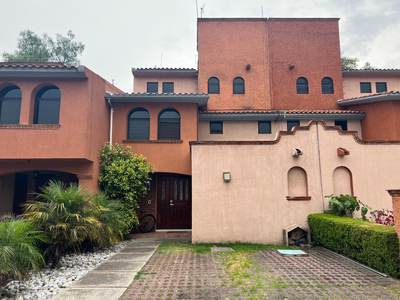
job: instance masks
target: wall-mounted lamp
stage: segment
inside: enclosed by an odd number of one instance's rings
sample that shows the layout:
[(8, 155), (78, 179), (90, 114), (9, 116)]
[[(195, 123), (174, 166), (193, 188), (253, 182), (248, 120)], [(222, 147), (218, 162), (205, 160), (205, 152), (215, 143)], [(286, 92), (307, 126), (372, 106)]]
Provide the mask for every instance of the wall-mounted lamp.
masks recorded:
[(337, 149), (337, 155), (340, 156), (350, 155), (350, 151), (344, 148), (340, 147), (338, 148)]
[(292, 156), (296, 156), (303, 155), (303, 153), (301, 149), (297, 148), (293, 148), (292, 152)]
[(292, 62), (290, 65), (289, 63), (289, 68), (290, 70), (294, 69), (295, 66)]
[(251, 67), (251, 65), (249, 64), (246, 65), (246, 70), (249, 70)]
[(223, 179), (226, 183), (227, 182), (231, 181), (231, 173), (229, 172), (223, 172)]

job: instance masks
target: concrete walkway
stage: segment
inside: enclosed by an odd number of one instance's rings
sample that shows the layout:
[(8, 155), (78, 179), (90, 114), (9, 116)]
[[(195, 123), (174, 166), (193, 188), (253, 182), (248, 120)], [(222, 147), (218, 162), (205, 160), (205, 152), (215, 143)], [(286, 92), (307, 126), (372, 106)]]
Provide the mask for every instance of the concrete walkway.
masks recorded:
[(120, 251), (102, 263), (72, 285), (59, 293), (52, 299), (59, 300), (96, 300), (100, 299), (115, 300), (119, 299), (132, 282), (135, 276), (148, 261), (162, 241), (190, 241), (189, 238), (146, 238), (144, 239), (134, 240)]

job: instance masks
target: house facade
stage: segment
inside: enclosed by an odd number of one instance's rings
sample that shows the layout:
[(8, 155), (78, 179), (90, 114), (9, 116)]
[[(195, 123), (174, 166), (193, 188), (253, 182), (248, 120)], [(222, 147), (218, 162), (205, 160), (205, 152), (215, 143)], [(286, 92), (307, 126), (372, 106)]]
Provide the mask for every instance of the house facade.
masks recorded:
[[(97, 153), (105, 141), (130, 146), (135, 153), (144, 155), (155, 168), (148, 193), (140, 202), (141, 208), (155, 215), (157, 220), (156, 230), (192, 229), (192, 242), (248, 242), (281, 244), (287, 240), (287, 228), (308, 229), (307, 215), (328, 209), (327, 194), (350, 194), (375, 209), (391, 209), (391, 199), (385, 190), (398, 188), (399, 182), (397, 171), (400, 166), (400, 131), (396, 114), (400, 87), (399, 70), (341, 70), (338, 19), (280, 19), (198, 19), (198, 69), (146, 68), (131, 70), (135, 80), (133, 93), (123, 93), (84, 67), (0, 65), (0, 103), (8, 105), (12, 99), (21, 98), (20, 112), (4, 115), (0, 107), (0, 133), (10, 142), (0, 150), (0, 210), (7, 211), (19, 204), (15, 197), (21, 185), (17, 177), (26, 177), (26, 189), (33, 190), (49, 176), (82, 183), (93, 189), (97, 188), (98, 164)], [(38, 123), (37, 106), (47, 91), (55, 91), (55, 86), (59, 91), (52, 101), (59, 104), (59, 119), (46, 124)], [(43, 113), (57, 111), (58, 105), (51, 105)]]

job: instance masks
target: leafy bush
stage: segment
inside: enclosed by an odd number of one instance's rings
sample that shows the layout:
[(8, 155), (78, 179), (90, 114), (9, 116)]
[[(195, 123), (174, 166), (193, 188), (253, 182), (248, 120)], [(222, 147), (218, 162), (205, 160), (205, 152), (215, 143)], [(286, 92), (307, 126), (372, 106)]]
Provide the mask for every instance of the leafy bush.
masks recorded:
[(36, 271), (39, 271), (41, 265), (44, 264), (44, 259), (42, 254), (36, 246), (41, 241), (47, 241), (41, 232), (34, 229), (34, 227), (25, 220), (13, 220), (12, 215), (9, 218), (0, 223), (0, 291), (2, 286), (8, 281), (14, 279), (22, 279), (28, 276), (30, 268)]
[(354, 219), (325, 214), (312, 214), (308, 216), (308, 222), (313, 234), (314, 244), (323, 246), (329, 249), (355, 259), (373, 268), (396, 277), (400, 277), (399, 241), (394, 227), (377, 224)]
[(64, 183), (57, 181), (49, 181), (48, 185), (42, 187), (42, 193), (38, 193), (33, 201), (24, 204), (25, 212), (23, 216), (27, 218), (32, 225), (45, 232), (49, 235), (49, 241), (45, 253), (53, 263), (53, 266), (57, 265), (60, 257), (64, 253), (70, 251), (80, 251), (83, 243), (88, 247), (92, 247), (96, 245), (103, 246), (108, 242), (110, 243), (122, 240), (121, 230), (122, 226), (121, 215), (118, 211), (119, 206), (113, 202), (105, 203), (101, 195), (94, 197), (91, 192), (84, 190), (84, 188), (76, 184), (71, 184), (68, 188)]
[(371, 216), (371, 221), (376, 223), (386, 225), (393, 226), (395, 225), (393, 211), (382, 209), (380, 210), (375, 210), (370, 212)]
[(138, 202), (147, 192), (145, 183), (150, 179), (149, 174), (153, 172), (153, 166), (146, 161), (146, 158), (140, 155), (133, 154), (129, 146), (123, 149), (122, 146), (117, 144), (113, 147), (108, 141), (99, 153), (101, 172), (99, 179), (100, 184), (107, 198), (113, 200), (119, 201), (122, 205), (121, 209), (124, 215), (124, 220), (125, 226), (123, 229), (123, 234), (129, 233), (133, 227), (138, 225), (138, 219), (135, 210), (139, 208)]
[(361, 207), (361, 215), (363, 220), (366, 221), (366, 215), (368, 211), (372, 208), (364, 204), (359, 200), (354, 197), (347, 194), (346, 195), (340, 194), (339, 196), (335, 196), (332, 194), (328, 196), (325, 196), (325, 198), (330, 198), (329, 202), (329, 206), (332, 210), (331, 212), (336, 215), (341, 216), (353, 217), (354, 211), (359, 211)]

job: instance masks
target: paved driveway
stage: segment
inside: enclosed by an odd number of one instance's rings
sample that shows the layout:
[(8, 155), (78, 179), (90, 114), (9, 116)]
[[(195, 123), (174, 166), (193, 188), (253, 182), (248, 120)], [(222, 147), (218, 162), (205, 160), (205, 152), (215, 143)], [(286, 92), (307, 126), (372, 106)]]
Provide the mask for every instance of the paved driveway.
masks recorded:
[(400, 293), (400, 285), (398, 281), (390, 277), (386, 278), (339, 257), (321, 248), (307, 250), (309, 257), (281, 257), (273, 250), (259, 251), (253, 254), (253, 263), (243, 276), (238, 276), (226, 269), (224, 253), (200, 254), (187, 253), (183, 254), (154, 254), (121, 298), (125, 300), (132, 299), (399, 299)]

